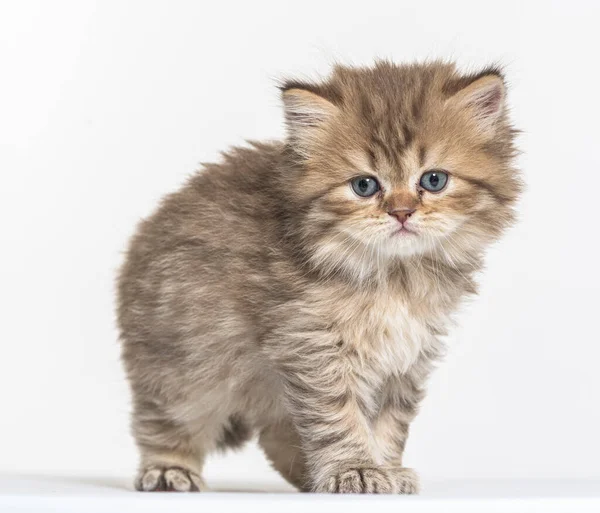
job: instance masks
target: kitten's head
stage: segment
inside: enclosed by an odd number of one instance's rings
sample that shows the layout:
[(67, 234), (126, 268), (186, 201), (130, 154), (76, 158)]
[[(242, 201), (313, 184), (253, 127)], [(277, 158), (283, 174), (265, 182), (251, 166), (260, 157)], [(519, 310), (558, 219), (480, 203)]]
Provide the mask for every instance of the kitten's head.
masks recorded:
[(329, 79), (321, 83), (287, 81), (282, 88), (288, 132), (287, 147), (295, 166), (290, 175), (293, 200), (298, 210), (297, 226), (310, 249), (313, 262), (336, 268), (344, 268), (358, 275), (368, 274), (374, 265), (428, 254), (438, 257), (458, 258), (479, 253), (486, 244), (496, 239), (513, 218), (512, 207), (520, 191), (520, 180), (512, 164), (515, 153), (513, 142), (514, 132), (507, 118), (503, 77), (495, 67), (477, 74), (460, 75), (451, 64), (434, 63), (399, 66), (382, 62), (371, 68), (337, 67)]

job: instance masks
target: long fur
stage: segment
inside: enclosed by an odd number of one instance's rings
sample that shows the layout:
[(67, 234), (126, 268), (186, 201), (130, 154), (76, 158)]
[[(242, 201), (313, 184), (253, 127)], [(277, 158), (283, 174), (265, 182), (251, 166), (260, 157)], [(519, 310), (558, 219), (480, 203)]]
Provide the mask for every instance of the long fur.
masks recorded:
[[(141, 223), (133, 237), (118, 279), (118, 314), (124, 360), (133, 395), (133, 432), (142, 457), (136, 487), (140, 490), (197, 490), (205, 487), (201, 477), (203, 460), (210, 451), (239, 446), (255, 433), (275, 469), (301, 490), (335, 492), (414, 493), (419, 489), (416, 473), (402, 466), (402, 455), (411, 423), (425, 394), (424, 386), (433, 364), (444, 351), (439, 337), (445, 333), (463, 297), (476, 292), (475, 275), (481, 268), (484, 251), (513, 221), (513, 207), (522, 186), (514, 166), (514, 132), (507, 118), (502, 74), (495, 68), (464, 76), (448, 63), (400, 65), (379, 61), (373, 68), (337, 68), (325, 82), (312, 84), (290, 81), (281, 86), (289, 137), (284, 142), (258, 143), (228, 151), (220, 163), (207, 165), (177, 192), (166, 197), (153, 215)], [(408, 199), (417, 207), (409, 222), (417, 235), (395, 236), (398, 225), (390, 207)], [(438, 195), (419, 189), (419, 176), (432, 169), (449, 171), (449, 185)], [(378, 178), (383, 190), (371, 199), (354, 195), (348, 181), (362, 174)]]

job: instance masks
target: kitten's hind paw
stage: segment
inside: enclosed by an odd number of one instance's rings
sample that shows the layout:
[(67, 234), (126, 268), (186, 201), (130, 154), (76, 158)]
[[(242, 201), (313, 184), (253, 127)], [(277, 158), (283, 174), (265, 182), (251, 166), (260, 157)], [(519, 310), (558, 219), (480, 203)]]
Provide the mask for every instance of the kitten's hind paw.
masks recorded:
[(204, 484), (200, 476), (189, 470), (182, 467), (162, 467), (155, 466), (142, 469), (139, 474), (135, 482), (135, 488), (139, 491), (166, 491), (189, 492), (195, 492), (205, 489)]

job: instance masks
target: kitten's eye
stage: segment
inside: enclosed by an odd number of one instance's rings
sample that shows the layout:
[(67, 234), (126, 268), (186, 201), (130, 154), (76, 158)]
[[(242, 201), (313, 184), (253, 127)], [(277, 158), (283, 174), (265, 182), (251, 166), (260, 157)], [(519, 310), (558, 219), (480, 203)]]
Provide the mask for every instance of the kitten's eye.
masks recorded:
[(420, 182), (420, 186), (424, 189), (431, 192), (439, 192), (444, 189), (447, 183), (448, 179), (448, 173), (441, 171), (428, 171), (421, 176)]
[(358, 177), (351, 180), (351, 185), (354, 192), (359, 196), (364, 197), (368, 197), (372, 196), (380, 190), (380, 186), (377, 180), (371, 177), (364, 176), (362, 177)]

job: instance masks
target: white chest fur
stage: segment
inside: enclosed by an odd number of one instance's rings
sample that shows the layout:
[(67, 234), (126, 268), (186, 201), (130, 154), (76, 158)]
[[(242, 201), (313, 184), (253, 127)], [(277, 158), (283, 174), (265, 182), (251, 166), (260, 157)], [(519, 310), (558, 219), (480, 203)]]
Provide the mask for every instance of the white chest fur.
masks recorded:
[(337, 327), (343, 340), (354, 360), (353, 365), (357, 366), (356, 370), (362, 378), (374, 385), (379, 383), (387, 377), (404, 373), (417, 361), (421, 352), (436, 341), (426, 323), (426, 317), (416, 316), (403, 298), (395, 298), (382, 294), (357, 295), (344, 305), (338, 305), (337, 312), (339, 321)]
[(407, 373), (419, 358), (422, 352), (438, 342), (427, 325), (427, 317), (415, 315), (409, 305), (401, 298), (394, 298), (384, 294), (367, 296), (362, 294), (338, 306), (338, 322), (335, 327), (344, 343), (344, 354), (354, 380), (355, 391), (361, 399), (362, 405), (374, 414), (380, 406), (381, 400), (379, 393), (389, 378)]

